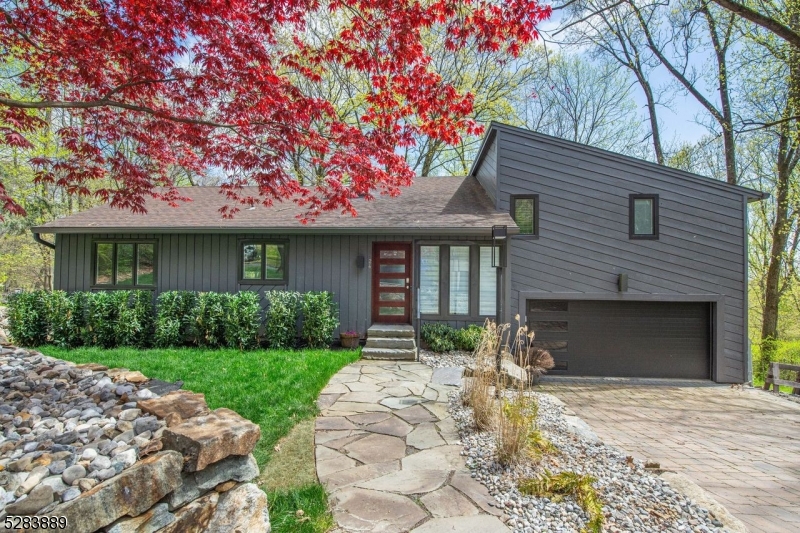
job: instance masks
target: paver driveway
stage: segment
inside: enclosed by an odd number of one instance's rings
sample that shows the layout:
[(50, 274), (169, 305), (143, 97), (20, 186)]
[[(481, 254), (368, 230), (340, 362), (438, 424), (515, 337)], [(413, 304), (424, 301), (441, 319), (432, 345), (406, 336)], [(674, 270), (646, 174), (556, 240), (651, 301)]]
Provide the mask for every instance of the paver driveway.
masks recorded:
[(322, 413), (316, 420), (315, 441), (317, 475), (329, 492), (333, 513), (340, 531), (387, 533), (509, 533), (502, 521), (503, 513), (492, 505), (493, 501), (485, 487), (471, 477), (466, 467), (454, 422), (447, 413), (447, 395), (457, 387), (446, 384), (460, 381), (461, 369), (434, 369), (419, 363), (376, 361), (360, 361), (344, 368), (331, 379), (317, 401)]
[(725, 386), (685, 386), (621, 383), (607, 384), (601, 380), (575, 380), (545, 381), (541, 390), (555, 394), (591, 426), (603, 441), (627, 451), (639, 459), (658, 461), (663, 467), (681, 472), (710, 493), (753, 532), (762, 531), (771, 533), (800, 531), (800, 405), (753, 389), (736, 389)]

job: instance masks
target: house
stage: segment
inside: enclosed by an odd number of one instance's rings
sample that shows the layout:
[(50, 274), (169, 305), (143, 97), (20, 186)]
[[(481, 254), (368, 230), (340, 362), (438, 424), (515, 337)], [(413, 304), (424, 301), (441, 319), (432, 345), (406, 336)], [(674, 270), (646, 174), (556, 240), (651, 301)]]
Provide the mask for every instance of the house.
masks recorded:
[(468, 177), (420, 177), (397, 198), (383, 197), (357, 205), (358, 218), (325, 212), (315, 223), (303, 227), (295, 218), (296, 206), (289, 203), (240, 211), (234, 219), (223, 219), (218, 211), (225, 201), (215, 188), (192, 188), (180, 191), (194, 200), (176, 209), (154, 201), (143, 216), (102, 206), (34, 228), (34, 233), (55, 233), (54, 288), (70, 291), (127, 288), (210, 291), (327, 290), (333, 292), (340, 309), (341, 331), (355, 329), (363, 333), (374, 324), (414, 324), (440, 320), (457, 327), (494, 317), (513, 322), (516, 314), (536, 332), (534, 343), (551, 351), (556, 362), (553, 374), (708, 379), (739, 384), (747, 379), (747, 203), (765, 198), (764, 193), (494, 122), (487, 132)]

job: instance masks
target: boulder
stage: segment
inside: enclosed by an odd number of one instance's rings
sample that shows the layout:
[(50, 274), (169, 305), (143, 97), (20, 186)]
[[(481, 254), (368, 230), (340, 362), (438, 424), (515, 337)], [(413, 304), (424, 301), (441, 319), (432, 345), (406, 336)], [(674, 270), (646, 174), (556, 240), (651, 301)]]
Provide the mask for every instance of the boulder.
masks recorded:
[(123, 517), (106, 529), (106, 533), (153, 533), (160, 530), (175, 521), (175, 516), (169, 512), (166, 503), (161, 503), (154, 506), (146, 512), (136, 517), (131, 518), (127, 517)]
[(79, 533), (91, 533), (112, 523), (123, 516), (136, 517), (148, 510), (163, 497), (177, 488), (181, 481), (182, 456), (174, 451), (166, 451), (145, 459), (118, 475), (96, 486), (75, 499), (57, 506), (49, 514), (56, 516), (66, 516), (72, 532)]
[(165, 430), (163, 434), (163, 446), (165, 450), (175, 450), (184, 455), (184, 470), (188, 472), (202, 470), (209, 465), (232, 455), (248, 456), (254, 448), (260, 436), (260, 428), (230, 409), (219, 408), (204, 416), (198, 416)]
[(214, 516), (220, 495), (216, 492), (212, 492), (207, 495), (192, 502), (178, 509), (174, 514), (175, 520), (158, 533), (198, 533), (205, 532), (210, 520)]
[(127, 369), (112, 369), (106, 373), (112, 378), (114, 382), (120, 382), (125, 381), (131, 383), (144, 383), (149, 379), (138, 371), (131, 371)]
[(238, 531), (252, 533), (269, 533), (271, 529), (266, 494), (254, 484), (248, 483), (239, 486), (227, 492), (221, 493), (214, 513), (205, 530), (206, 533), (228, 533)]
[(5, 511), (8, 515), (34, 515), (40, 510), (52, 503), (54, 499), (53, 489), (47, 485), (39, 485), (32, 490), (26, 497), (6, 506)]
[[(179, 416), (182, 421), (197, 416), (207, 415), (209, 411), (203, 394), (179, 390), (167, 394), (161, 397), (138, 402), (138, 407), (143, 411), (163, 419), (174, 413)], [(176, 425), (172, 423), (168, 425)]]
[(171, 510), (178, 508), (188, 502), (197, 498), (203, 493), (222, 483), (232, 480), (236, 482), (242, 482), (249, 481), (257, 477), (259, 472), (257, 464), (253, 456), (230, 456), (216, 463), (209, 465), (203, 470), (192, 473), (183, 473), (182, 478), (182, 484), (172, 493), (168, 497), (168, 502)]

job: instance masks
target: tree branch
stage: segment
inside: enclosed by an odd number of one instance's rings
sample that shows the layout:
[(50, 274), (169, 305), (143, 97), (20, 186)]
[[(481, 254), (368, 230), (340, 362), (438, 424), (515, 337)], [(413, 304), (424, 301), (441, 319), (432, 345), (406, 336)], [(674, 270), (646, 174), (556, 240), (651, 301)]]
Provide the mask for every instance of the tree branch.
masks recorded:
[(232, 124), (219, 123), (207, 120), (172, 116), (169, 113), (148, 107), (125, 103), (105, 98), (97, 100), (73, 102), (63, 101), (40, 101), (36, 102), (16, 100), (2, 97), (0, 97), (0, 105), (4, 105), (9, 107), (23, 109), (89, 109), (101, 107), (109, 107), (144, 113), (163, 119), (186, 124), (199, 125), (214, 128), (235, 128), (236, 126)]
[(718, 5), (730, 11), (771, 32), (780, 37), (796, 48), (800, 48), (800, 33), (795, 32), (789, 27), (775, 20), (739, 3), (729, 0), (710, 0)]

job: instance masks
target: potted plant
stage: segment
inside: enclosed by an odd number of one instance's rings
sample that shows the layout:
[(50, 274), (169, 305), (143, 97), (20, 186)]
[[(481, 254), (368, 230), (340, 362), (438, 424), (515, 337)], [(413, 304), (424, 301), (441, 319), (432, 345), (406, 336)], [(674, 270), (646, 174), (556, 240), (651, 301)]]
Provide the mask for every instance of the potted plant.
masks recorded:
[(341, 347), (346, 348), (352, 349), (358, 347), (360, 335), (357, 331), (350, 330), (340, 334)]

